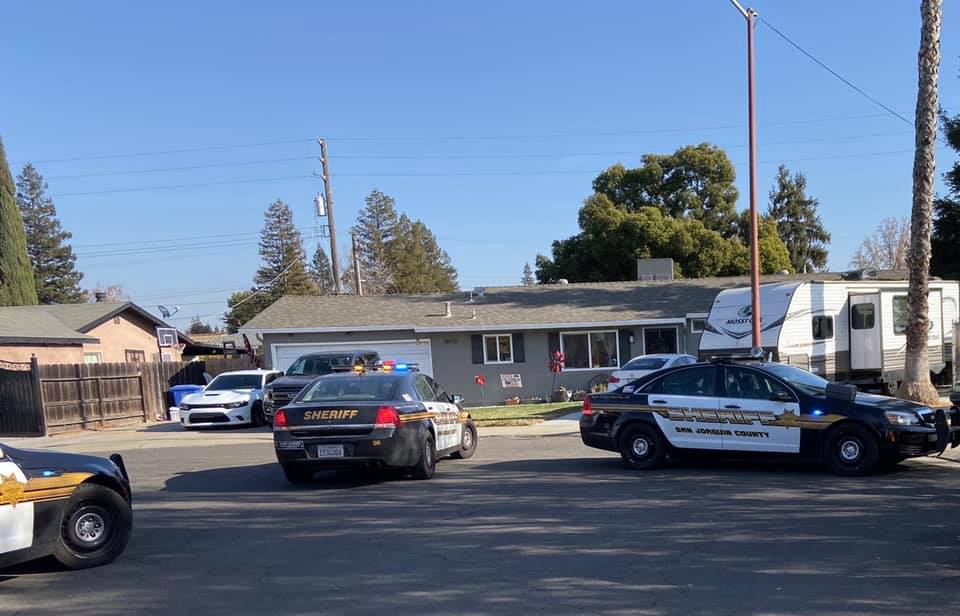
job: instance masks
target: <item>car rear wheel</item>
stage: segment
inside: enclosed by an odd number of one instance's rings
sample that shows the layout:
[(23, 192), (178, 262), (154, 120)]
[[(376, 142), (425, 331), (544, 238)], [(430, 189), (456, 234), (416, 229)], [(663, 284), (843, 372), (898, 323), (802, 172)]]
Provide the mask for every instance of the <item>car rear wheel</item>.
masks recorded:
[(434, 440), (432, 435), (426, 438), (421, 448), (420, 458), (417, 463), (413, 468), (412, 474), (415, 479), (422, 480), (431, 479), (435, 473), (436, 465), (436, 457)]
[(282, 464), (282, 469), (285, 477), (291, 484), (298, 485), (306, 484), (311, 482), (315, 473), (310, 469), (291, 464)]
[(462, 433), (461, 440), (460, 449), (456, 452), (452, 454), (452, 458), (463, 459), (467, 459), (473, 456), (476, 450), (477, 444), (477, 433), (475, 425), (472, 421), (468, 421), (464, 426)]
[(130, 538), (132, 527), (132, 513), (130, 505), (119, 493), (105, 486), (94, 484), (82, 484), (77, 487), (64, 510), (59, 538), (54, 551), (54, 557), (67, 568), (76, 569), (95, 567), (110, 563), (123, 552)]
[(848, 424), (836, 427), (827, 435), (824, 454), (826, 463), (835, 474), (846, 476), (860, 476), (868, 474), (877, 467), (879, 459), (877, 437), (864, 427), (856, 424)]
[(627, 429), (620, 440), (620, 453), (625, 464), (630, 468), (638, 470), (648, 470), (661, 466), (666, 457), (666, 446), (659, 430), (651, 426), (643, 425), (637, 425)]

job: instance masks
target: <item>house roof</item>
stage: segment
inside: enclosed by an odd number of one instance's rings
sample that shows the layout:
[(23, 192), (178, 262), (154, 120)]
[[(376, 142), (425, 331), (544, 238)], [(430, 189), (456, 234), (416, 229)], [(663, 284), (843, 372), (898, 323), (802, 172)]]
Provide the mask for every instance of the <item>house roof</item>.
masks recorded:
[[(84, 335), (99, 325), (126, 311), (130, 311), (155, 326), (171, 327), (164, 322), (132, 302), (100, 302), (96, 303), (58, 304), (27, 306), (0, 307), (0, 342), (27, 344), (31, 343), (42, 344), (97, 342), (97, 338)], [(178, 331), (179, 337), (189, 343), (189, 338)]]
[[(469, 291), (447, 294), (375, 296), (284, 296), (245, 324), (242, 331), (368, 330), (413, 329), (420, 331), (474, 331), (513, 327), (527, 328), (667, 321), (679, 322), (688, 314), (708, 313), (719, 290), (750, 285), (749, 277), (724, 277), (662, 281), (641, 281), (538, 285), (534, 286), (488, 287), (470, 303)], [(840, 279), (840, 274), (765, 276), (763, 282)], [(444, 317), (446, 300), (452, 302), (450, 317)]]

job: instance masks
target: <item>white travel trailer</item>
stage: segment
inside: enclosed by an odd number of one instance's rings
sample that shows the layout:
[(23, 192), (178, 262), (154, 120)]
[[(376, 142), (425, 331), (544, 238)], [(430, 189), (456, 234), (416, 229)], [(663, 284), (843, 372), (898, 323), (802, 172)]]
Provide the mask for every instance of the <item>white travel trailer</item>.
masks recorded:
[[(906, 343), (907, 307), (907, 282), (903, 280), (827, 279), (788, 280), (761, 285), (762, 343), (766, 355), (773, 355), (774, 360), (807, 369), (830, 380), (847, 381), (865, 387), (878, 387), (888, 392), (893, 391), (903, 376)], [(751, 289), (744, 287), (720, 291), (713, 304), (700, 341), (699, 353), (702, 359), (729, 353), (747, 353), (752, 345)], [(950, 385), (952, 376), (953, 334), (960, 306), (960, 285), (954, 281), (931, 280), (929, 297), (930, 328), (928, 342), (928, 357), (935, 384)]]

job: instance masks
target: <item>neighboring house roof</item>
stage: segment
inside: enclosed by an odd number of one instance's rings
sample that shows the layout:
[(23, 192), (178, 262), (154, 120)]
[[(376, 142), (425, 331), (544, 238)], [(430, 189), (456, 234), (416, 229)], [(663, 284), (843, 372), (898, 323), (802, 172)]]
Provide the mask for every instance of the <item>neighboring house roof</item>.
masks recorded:
[[(469, 291), (449, 294), (366, 296), (284, 296), (246, 323), (241, 330), (251, 332), (326, 330), (331, 331), (411, 329), (421, 332), (440, 331), (486, 331), (537, 327), (610, 325), (649, 322), (680, 322), (687, 314), (708, 313), (719, 290), (750, 285), (749, 277), (725, 277), (664, 281), (642, 281), (538, 285), (534, 286), (488, 287), (470, 301)], [(793, 280), (840, 279), (839, 274), (765, 276), (763, 282), (780, 282)], [(446, 301), (451, 302), (451, 317), (444, 316)]]
[(6, 307), (0, 308), (0, 344), (77, 345), (87, 342), (97, 342), (96, 338), (84, 335), (71, 328), (54, 316), (41, 310), (36, 306), (26, 306), (24, 307)]
[[(65, 343), (97, 342), (97, 338), (83, 335), (101, 324), (126, 311), (130, 311), (153, 325), (161, 327), (172, 327), (132, 302), (100, 302), (96, 303), (0, 307), (0, 323), (6, 322), (10, 324), (9, 329), (0, 327), (0, 341), (12, 345), (14, 339), (28, 340), (30, 342), (15, 342), (22, 344), (28, 343), (51, 344), (73, 340)], [(178, 331), (179, 338), (189, 343), (190, 339)], [(41, 322), (47, 326), (40, 326)]]

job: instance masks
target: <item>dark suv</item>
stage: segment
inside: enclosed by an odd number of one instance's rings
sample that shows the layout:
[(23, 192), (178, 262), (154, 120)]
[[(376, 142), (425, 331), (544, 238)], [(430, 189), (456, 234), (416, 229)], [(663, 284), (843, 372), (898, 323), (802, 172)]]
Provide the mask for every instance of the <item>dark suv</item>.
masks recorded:
[(369, 350), (350, 350), (346, 351), (311, 353), (300, 357), (292, 363), (282, 376), (276, 379), (266, 387), (264, 398), (264, 413), (267, 418), (273, 418), (276, 409), (285, 406), (295, 398), (303, 388), (317, 377), (335, 372), (351, 370), (356, 364), (373, 365), (381, 360), (377, 351)]

